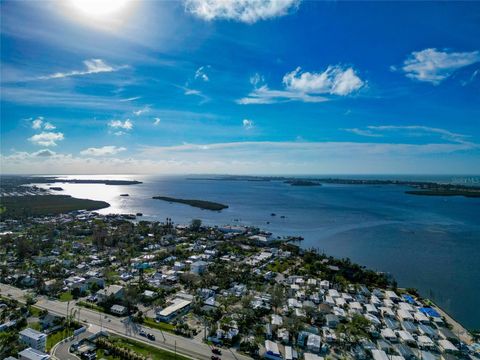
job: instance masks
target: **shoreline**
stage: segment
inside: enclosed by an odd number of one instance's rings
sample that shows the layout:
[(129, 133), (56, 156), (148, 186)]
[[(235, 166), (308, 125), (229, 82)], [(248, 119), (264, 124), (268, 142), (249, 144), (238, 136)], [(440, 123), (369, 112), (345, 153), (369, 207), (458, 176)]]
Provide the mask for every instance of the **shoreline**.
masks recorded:
[(445, 318), (446, 323), (450, 324), (452, 327), (452, 331), (455, 335), (459, 337), (459, 339), (469, 345), (474, 344), (474, 338), (470, 333), (461, 323), (456, 320), (444, 310), (433, 301), (429, 299), (426, 299), (431, 303), (433, 308), (438, 311), (441, 316)]

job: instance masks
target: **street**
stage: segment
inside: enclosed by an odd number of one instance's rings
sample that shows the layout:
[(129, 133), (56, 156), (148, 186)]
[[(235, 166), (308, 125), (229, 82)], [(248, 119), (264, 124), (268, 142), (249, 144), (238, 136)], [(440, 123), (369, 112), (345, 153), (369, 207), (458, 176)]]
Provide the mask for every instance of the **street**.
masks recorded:
[[(70, 301), (69, 312), (72, 313), (72, 309), (76, 310), (75, 319), (80, 319), (80, 322), (88, 326), (94, 325), (98, 329), (102, 330), (128, 338), (143, 342), (159, 348), (177, 352), (178, 354), (195, 359), (210, 360), (212, 355), (211, 348), (207, 345), (197, 340), (183, 337), (138, 325), (128, 321), (121, 321), (124, 319), (102, 313), (74, 305), (74, 301)], [(62, 302), (55, 300), (50, 300), (40, 295), (35, 306), (47, 310), (53, 314), (63, 316), (67, 316), (67, 302)], [(25, 301), (24, 297), (26, 291), (4, 284), (0, 284), (0, 294), (17, 300), (21, 302)], [(222, 359), (227, 360), (246, 360), (251, 358), (237, 353), (228, 349), (223, 349)], [(143, 327), (155, 336), (155, 341), (147, 340), (138, 334), (139, 330)]]

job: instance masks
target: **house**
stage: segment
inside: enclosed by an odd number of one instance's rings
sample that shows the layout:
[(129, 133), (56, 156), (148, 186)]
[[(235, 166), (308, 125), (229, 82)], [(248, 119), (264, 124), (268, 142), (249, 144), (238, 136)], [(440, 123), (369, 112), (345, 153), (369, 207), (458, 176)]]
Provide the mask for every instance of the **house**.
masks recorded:
[(277, 360), (282, 359), (277, 343), (274, 342), (270, 340), (265, 340), (265, 349), (264, 358), (273, 360)]
[(443, 352), (455, 353), (459, 351), (449, 340), (441, 339), (443, 340), (439, 340), (438, 343), (440, 350)]
[(374, 350), (371, 350), (373, 359), (376, 360), (389, 360), (389, 358), (385, 352), (386, 351), (376, 349), (372, 349)]
[(157, 294), (153, 291), (149, 290), (145, 290), (142, 295), (146, 298), (149, 299), (153, 299), (156, 295)]
[(19, 359), (20, 360), (46, 360), (50, 359), (50, 355), (44, 353), (35, 349), (31, 348), (27, 348), (18, 353)]
[(308, 337), (307, 342), (307, 349), (310, 351), (318, 353), (320, 350), (321, 343), (321, 339), (320, 336), (314, 334), (310, 334)]
[(111, 313), (115, 314), (116, 315), (123, 315), (127, 314), (127, 308), (125, 306), (114, 304), (110, 309)]
[(109, 286), (108, 286), (104, 289), (102, 289), (96, 292), (97, 297), (99, 302), (103, 302), (104, 301), (111, 296), (112, 296), (117, 300), (122, 300), (124, 296), (124, 289), (122, 286), (116, 285), (111, 285)]
[(177, 298), (173, 300), (173, 304), (165, 308), (158, 313), (157, 314), (157, 320), (165, 322), (168, 322), (183, 312), (189, 309), (190, 305), (191, 305), (192, 301), (179, 298)]
[(309, 353), (305, 353), (304, 355), (304, 359), (307, 360), (324, 360), (324, 358), (319, 356), (315, 354)]
[(204, 273), (205, 272), (208, 265), (208, 263), (204, 261), (200, 260), (191, 264), (191, 272), (195, 274), (200, 275)]
[(295, 350), (290, 346), (285, 346), (285, 354), (284, 356), (285, 360), (296, 360), (298, 359), (298, 355), (296, 350)]
[(46, 345), (47, 335), (43, 333), (30, 328), (26, 328), (19, 333), (19, 340), (23, 343), (32, 348), (39, 351), (45, 351)]
[(329, 328), (335, 328), (337, 327), (339, 323), (339, 319), (338, 316), (332, 314), (328, 314), (325, 316), (326, 324)]

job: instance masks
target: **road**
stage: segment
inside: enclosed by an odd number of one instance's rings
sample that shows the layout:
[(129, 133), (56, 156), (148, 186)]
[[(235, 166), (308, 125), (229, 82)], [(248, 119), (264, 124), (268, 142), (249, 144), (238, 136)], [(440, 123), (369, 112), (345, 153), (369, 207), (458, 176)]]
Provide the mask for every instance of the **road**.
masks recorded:
[[(210, 360), (212, 355), (210, 347), (199, 340), (187, 338), (168, 333), (138, 325), (120, 318), (77, 306), (71, 301), (69, 307), (70, 313), (73, 308), (76, 312), (75, 317), (91, 328), (95, 327), (121, 336), (143, 342), (155, 347), (176, 352), (182, 355), (193, 359)], [(67, 302), (62, 302), (55, 300), (50, 300), (44, 297), (39, 296), (35, 306), (47, 310), (53, 314), (63, 316), (67, 316)], [(0, 294), (21, 301), (25, 301), (26, 291), (4, 284), (0, 284)], [(251, 360), (251, 358), (237, 353), (231, 350), (223, 349), (222, 360)], [(149, 341), (137, 334), (142, 327), (148, 332), (154, 334), (156, 339), (155, 341)]]

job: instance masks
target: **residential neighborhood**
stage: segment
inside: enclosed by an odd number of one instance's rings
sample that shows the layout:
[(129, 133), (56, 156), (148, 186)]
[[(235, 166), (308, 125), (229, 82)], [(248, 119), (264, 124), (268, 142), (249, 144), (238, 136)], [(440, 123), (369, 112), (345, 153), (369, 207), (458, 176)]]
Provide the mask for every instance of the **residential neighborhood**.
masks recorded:
[[(293, 238), (277, 238), (257, 228), (234, 226), (203, 226), (199, 220), (183, 225), (173, 223), (168, 219), (164, 222), (133, 221), (120, 215), (100, 215), (94, 212), (78, 211), (67, 214), (18, 220), (6, 220), (1, 223), (1, 270), (0, 331), (2, 356), (7, 359), (40, 359), (61, 358), (55, 352), (65, 344), (69, 345), (66, 352), (84, 359), (107, 358), (168, 358), (134, 352), (136, 346), (127, 347), (124, 339), (109, 329), (117, 323), (129, 330), (129, 336), (152, 348), (166, 348), (166, 335), (187, 341), (182, 352), (175, 344), (175, 354), (196, 358), (222, 358), (216, 352), (248, 358), (283, 359), (433, 360), (480, 359), (480, 346), (470, 334), (458, 331), (431, 301), (421, 298), (414, 289), (401, 289), (388, 274), (374, 272), (344, 259), (336, 259), (314, 250), (302, 250)], [(9, 292), (18, 289), (26, 296), (16, 299)], [(196, 348), (205, 354), (188, 353)]]

